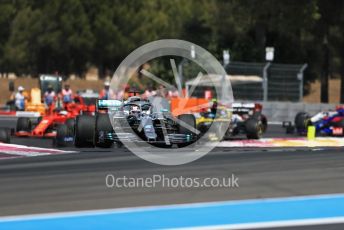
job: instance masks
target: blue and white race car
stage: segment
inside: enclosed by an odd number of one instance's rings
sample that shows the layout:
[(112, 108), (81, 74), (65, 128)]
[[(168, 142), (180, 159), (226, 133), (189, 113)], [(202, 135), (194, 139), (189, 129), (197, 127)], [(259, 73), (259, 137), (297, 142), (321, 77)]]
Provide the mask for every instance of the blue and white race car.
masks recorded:
[(314, 126), (316, 131), (316, 135), (327, 136), (344, 136), (344, 106), (337, 106), (335, 111), (326, 111), (320, 112), (312, 116), (305, 112), (299, 112), (295, 117), (294, 121), (294, 125), (290, 122), (284, 122), (282, 126), (286, 128), (287, 133), (292, 133), (296, 130), (297, 133), (301, 135), (307, 135), (307, 130), (309, 126)]

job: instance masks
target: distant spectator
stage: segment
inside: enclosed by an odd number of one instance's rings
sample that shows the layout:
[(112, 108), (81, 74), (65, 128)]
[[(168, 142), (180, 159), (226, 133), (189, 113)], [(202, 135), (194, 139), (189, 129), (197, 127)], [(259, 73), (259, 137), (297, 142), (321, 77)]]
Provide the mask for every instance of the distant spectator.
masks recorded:
[(20, 111), (24, 111), (25, 109), (25, 102), (26, 98), (24, 94), (24, 87), (20, 86), (18, 87), (18, 91), (15, 95), (14, 98), (15, 102), (16, 110)]
[(119, 89), (119, 90), (115, 95), (115, 99), (118, 100), (123, 100), (124, 98), (125, 93), (124, 89)]
[(53, 104), (56, 99), (56, 95), (53, 89), (52, 85), (49, 85), (47, 90), (44, 94), (44, 104), (45, 102), (46, 106), (50, 107)]
[(122, 99), (125, 100), (127, 100), (129, 97), (130, 86), (131, 85), (127, 84), (125, 85), (124, 86), (124, 94)]
[(212, 101), (213, 103), (211, 109), (211, 113), (214, 114), (215, 117), (217, 111), (218, 103), (216, 99), (213, 99)]
[(167, 97), (168, 95), (168, 93), (165, 86), (161, 85), (160, 85), (157, 91), (157, 96), (163, 97)]
[(145, 99), (148, 99), (149, 97), (156, 96), (157, 92), (154, 90), (153, 89), (152, 85), (149, 85), (147, 89), (145, 91), (143, 95), (144, 100)]
[(112, 90), (110, 88), (110, 82), (106, 81), (104, 84), (104, 88), (103, 89), (100, 93), (99, 98), (105, 100), (114, 99), (114, 94)]
[(64, 104), (67, 104), (72, 102), (73, 98), (73, 92), (70, 88), (70, 85), (69, 84), (65, 84), (64, 87), (64, 89), (62, 89), (62, 100)]
[(169, 89), (168, 94), (170, 98), (174, 98), (179, 97), (179, 93), (177, 89), (173, 89), (175, 90), (170, 90)]

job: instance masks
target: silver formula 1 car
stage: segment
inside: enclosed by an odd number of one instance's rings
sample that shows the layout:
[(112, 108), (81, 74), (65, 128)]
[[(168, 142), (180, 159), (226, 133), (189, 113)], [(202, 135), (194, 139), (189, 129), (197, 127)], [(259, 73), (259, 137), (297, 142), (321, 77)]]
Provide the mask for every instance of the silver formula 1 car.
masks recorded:
[(120, 146), (125, 142), (146, 142), (158, 147), (169, 147), (175, 144), (179, 147), (183, 147), (195, 142), (197, 138), (197, 134), (195, 118), (192, 114), (185, 114), (175, 117), (165, 109), (161, 109), (157, 110), (151, 102), (135, 96), (130, 98), (126, 101), (110, 100), (98, 100), (97, 103), (95, 116), (85, 115), (81, 115), (76, 118), (74, 133), (74, 142), (76, 147), (95, 147), (110, 148), (114, 143)]

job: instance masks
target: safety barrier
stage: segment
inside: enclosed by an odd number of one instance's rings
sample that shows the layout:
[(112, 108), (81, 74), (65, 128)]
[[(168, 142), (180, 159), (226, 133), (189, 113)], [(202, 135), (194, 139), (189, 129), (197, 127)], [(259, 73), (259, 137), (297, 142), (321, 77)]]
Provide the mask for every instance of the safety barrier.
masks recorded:
[(334, 110), (336, 105), (334, 104), (320, 104), (322, 103), (316, 104), (301, 103), (283, 102), (261, 102), (263, 106), (263, 112), (267, 117), (269, 122), (295, 121), (294, 120), (295, 116), (298, 112), (303, 112), (301, 111), (307, 112), (312, 115), (322, 111)]

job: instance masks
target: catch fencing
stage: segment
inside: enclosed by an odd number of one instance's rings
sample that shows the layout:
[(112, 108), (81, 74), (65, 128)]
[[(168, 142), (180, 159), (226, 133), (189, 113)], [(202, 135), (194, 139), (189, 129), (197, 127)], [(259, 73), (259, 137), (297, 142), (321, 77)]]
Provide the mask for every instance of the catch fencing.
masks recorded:
[(233, 92), (235, 100), (250, 100), (273, 101), (283, 101), (298, 102), (302, 101), (303, 95), (303, 77), (304, 71), (307, 67), (307, 64), (299, 65), (278, 64), (272, 63), (256, 63), (236, 62), (232, 62), (225, 66), (225, 69), (229, 75), (252, 76), (257, 76), (261, 78), (261, 82), (252, 82), (248, 81), (244, 84), (232, 85)]

